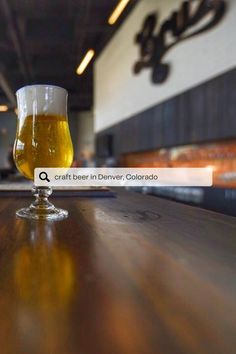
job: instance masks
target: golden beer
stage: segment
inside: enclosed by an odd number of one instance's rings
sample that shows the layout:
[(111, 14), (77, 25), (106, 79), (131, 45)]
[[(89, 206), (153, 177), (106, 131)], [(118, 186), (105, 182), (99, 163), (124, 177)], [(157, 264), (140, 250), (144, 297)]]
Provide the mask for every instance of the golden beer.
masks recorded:
[(70, 135), (67, 118), (64, 116), (49, 114), (45, 115), (42, 114), (38, 115), (31, 115), (27, 116), (18, 122), (14, 151), (14, 157), (17, 168), (26, 178), (33, 180), (34, 176), (34, 169), (38, 167), (57, 167), (66, 168), (71, 166), (73, 159), (73, 148)]
[[(73, 158), (73, 148), (67, 118), (67, 102), (68, 92), (63, 88), (52, 85), (31, 85), (20, 88), (16, 93), (18, 113), (17, 116), (17, 129), (14, 147), (14, 160), (19, 171), (28, 179), (34, 180), (34, 174), (35, 168), (64, 168), (68, 169), (71, 166)], [(56, 208), (53, 204), (48, 201), (48, 197), (52, 194), (52, 189), (49, 184), (50, 180), (47, 179), (49, 185), (41, 186), (34, 186), (31, 191), (35, 197), (35, 201), (28, 207), (17, 210), (16, 215), (23, 218), (38, 220), (62, 220), (68, 216), (68, 211), (60, 208)]]

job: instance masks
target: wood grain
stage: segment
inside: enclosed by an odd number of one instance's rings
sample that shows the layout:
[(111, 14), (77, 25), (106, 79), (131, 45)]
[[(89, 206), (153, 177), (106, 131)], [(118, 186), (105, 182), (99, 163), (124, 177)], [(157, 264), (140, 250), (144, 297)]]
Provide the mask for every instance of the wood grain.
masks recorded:
[(236, 282), (235, 278), (236, 264), (236, 219), (163, 200), (119, 190), (117, 199), (56, 198), (56, 206), (67, 208), (70, 214), (67, 220), (55, 223), (45, 222), (33, 222), (15, 218), (15, 210), (29, 203), (29, 199), (1, 198), (0, 203), (0, 342), (1, 354), (178, 354), (234, 354), (236, 345)]

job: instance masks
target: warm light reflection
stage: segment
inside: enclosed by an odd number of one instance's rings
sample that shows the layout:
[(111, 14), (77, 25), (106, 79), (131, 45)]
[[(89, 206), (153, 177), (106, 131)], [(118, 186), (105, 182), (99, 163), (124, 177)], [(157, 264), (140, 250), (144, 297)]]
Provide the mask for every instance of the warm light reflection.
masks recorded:
[(216, 166), (212, 165), (207, 165), (206, 168), (210, 170), (215, 171), (216, 170)]
[(108, 20), (108, 23), (111, 25), (115, 24), (115, 23), (120, 16), (123, 11), (127, 5), (130, 0), (120, 0), (120, 1), (112, 13)]
[(180, 147), (162, 149), (151, 151), (124, 154), (122, 157), (121, 163), (123, 167), (147, 167), (151, 168), (152, 167), (157, 168), (164, 167), (186, 168), (190, 167), (197, 168), (205, 167), (213, 171), (213, 185), (218, 187), (229, 188), (236, 188), (236, 181), (234, 173), (236, 170), (236, 143), (235, 139), (212, 143), (208, 143), (196, 145), (188, 145)]
[(69, 245), (58, 235), (58, 229), (54, 222), (43, 221), (31, 222), (20, 219), (15, 219), (11, 226), (11, 233), (4, 230), (1, 235), (3, 243), (7, 239), (14, 247), (7, 247), (1, 256), (0, 278), (1, 282), (0, 291), (0, 334), (1, 354), (15, 353), (55, 353), (59, 354), (76, 353), (72, 350), (78, 343), (78, 339), (75, 334), (78, 330), (71, 324), (79, 325), (79, 320), (74, 315), (74, 302), (79, 301), (80, 279), (77, 260)]
[(8, 111), (8, 106), (6, 105), (0, 105), (0, 112), (4, 112)]
[(78, 67), (76, 71), (77, 74), (79, 75), (83, 74), (83, 73), (95, 54), (95, 51), (92, 49), (90, 49), (86, 54), (82, 61)]
[(15, 346), (17, 342), (17, 350), (23, 353), (34, 353), (36, 347), (38, 353), (56, 353), (60, 354), (65, 353), (68, 346), (68, 320), (70, 312), (70, 305), (73, 299), (75, 279), (75, 268), (73, 258), (71, 254), (55, 237), (55, 225), (49, 222), (37, 221), (37, 223), (32, 223), (27, 239), (15, 253), (12, 264), (12, 291), (14, 300), (10, 303), (16, 303), (16, 307), (14, 310), (14, 328), (15, 332), (11, 334), (12, 338), (20, 338), (20, 340), (13, 342), (13, 347), (10, 353), (16, 353)]
[[(14, 275), (15, 283), (21, 299), (25, 304), (34, 306), (43, 313), (48, 314), (53, 311), (63, 310), (66, 306), (71, 298), (73, 289), (74, 277), (74, 269), (72, 260), (70, 254), (63, 248), (58, 245), (46, 223), (39, 226), (39, 230), (31, 230), (31, 243), (19, 249), (15, 255), (14, 264)], [(42, 230), (46, 237), (42, 237)]]

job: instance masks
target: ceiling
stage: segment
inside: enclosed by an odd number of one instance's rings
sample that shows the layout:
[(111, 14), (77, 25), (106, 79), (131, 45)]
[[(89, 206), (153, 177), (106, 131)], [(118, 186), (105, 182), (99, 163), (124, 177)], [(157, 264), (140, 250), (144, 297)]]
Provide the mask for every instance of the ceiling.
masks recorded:
[(28, 84), (43, 84), (48, 83), (65, 87), (69, 92), (69, 104), (70, 110), (87, 110), (92, 108), (93, 102), (93, 66), (91, 63), (82, 76), (76, 75), (75, 70), (89, 48), (93, 48), (96, 53), (95, 59), (135, 5), (137, 1), (131, 0), (123, 13), (114, 26), (110, 26), (107, 22), (109, 16), (117, 4), (119, 0), (0, 0), (0, 104), (7, 104), (14, 109), (14, 92), (19, 88)]

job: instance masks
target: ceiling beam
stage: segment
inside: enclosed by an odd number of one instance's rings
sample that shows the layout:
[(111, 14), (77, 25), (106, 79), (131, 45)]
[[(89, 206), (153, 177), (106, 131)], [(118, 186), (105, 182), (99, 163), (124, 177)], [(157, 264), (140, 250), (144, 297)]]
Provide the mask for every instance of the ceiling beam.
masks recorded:
[(16, 101), (15, 94), (8, 79), (7, 78), (5, 73), (1, 70), (0, 71), (0, 84), (1, 88), (5, 94), (9, 101), (13, 107), (16, 107)]
[(83, 9), (84, 13), (82, 23), (77, 19), (76, 23), (75, 34), (75, 43), (78, 43), (77, 52), (76, 54), (78, 59), (78, 63), (79, 63), (80, 57), (84, 54), (83, 52), (83, 48), (86, 37), (86, 33), (85, 31), (81, 33), (81, 36), (79, 30), (81, 26), (83, 27), (88, 26), (90, 21), (89, 22), (90, 16), (89, 18), (91, 11), (91, 7), (92, 5), (91, 0), (85, 0), (87, 1), (83, 3)]
[(28, 57), (26, 48), (24, 48), (23, 43), (18, 25), (16, 20), (12, 13), (8, 0), (1, 0), (0, 2), (2, 10), (6, 20), (8, 28), (8, 31), (16, 52), (18, 58), (20, 69), (23, 75), (26, 82), (27, 82), (31, 81), (33, 74), (32, 75), (32, 70), (29, 59)]

